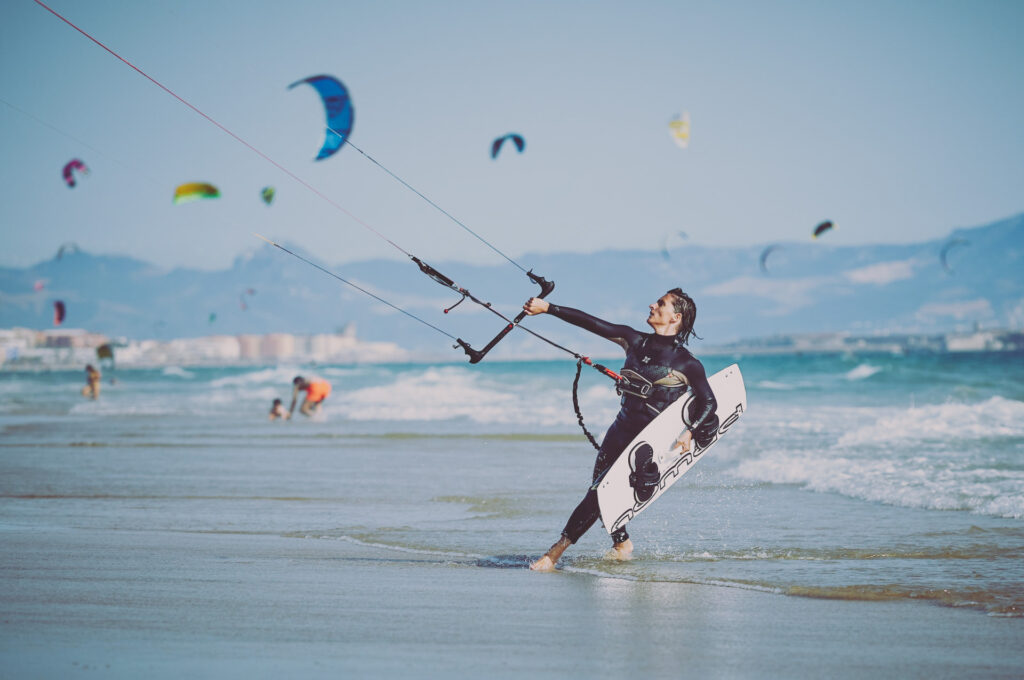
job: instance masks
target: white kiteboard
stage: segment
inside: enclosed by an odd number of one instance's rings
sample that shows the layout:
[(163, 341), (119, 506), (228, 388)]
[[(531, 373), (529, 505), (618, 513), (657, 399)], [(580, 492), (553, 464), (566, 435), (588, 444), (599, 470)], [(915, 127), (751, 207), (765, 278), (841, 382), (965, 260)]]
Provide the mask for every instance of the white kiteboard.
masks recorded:
[[(622, 527), (652, 503), (694, 465), (731, 428), (746, 409), (746, 396), (744, 384), (738, 365), (734, 364), (709, 377), (709, 384), (716, 398), (719, 427), (713, 439), (702, 448), (692, 441), (689, 451), (671, 448), (683, 430), (688, 428), (688, 408), (693, 398), (691, 389), (670, 405), (640, 432), (598, 482), (597, 493), (602, 521), (609, 535)], [(642, 461), (651, 460), (657, 465), (658, 481), (653, 490), (635, 481), (638, 454)]]

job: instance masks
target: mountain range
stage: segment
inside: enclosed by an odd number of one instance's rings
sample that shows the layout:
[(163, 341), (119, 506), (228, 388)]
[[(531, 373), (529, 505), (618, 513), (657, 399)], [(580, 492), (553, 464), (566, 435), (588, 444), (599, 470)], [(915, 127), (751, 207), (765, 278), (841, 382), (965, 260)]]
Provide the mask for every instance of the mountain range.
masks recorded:
[[(913, 244), (845, 246), (829, 245), (827, 235), (816, 241), (727, 248), (686, 243), (670, 251), (617, 250), (592, 253), (527, 254), (516, 259), (557, 284), (551, 301), (585, 310), (606, 319), (645, 329), (646, 306), (672, 287), (681, 286), (698, 302), (697, 331), (708, 345), (782, 334), (833, 332), (865, 334), (951, 332), (978, 327), (1024, 328), (1024, 214), (983, 226), (955, 230), (944, 238)], [(362, 340), (391, 340), (411, 350), (443, 355), (457, 336), (480, 348), (506, 323), (469, 300), (443, 314), (460, 296), (428, 279), (412, 262), (382, 259), (332, 265), (290, 243), (284, 246), (430, 324), (433, 329), (269, 244), (236, 259), (230, 268), (219, 271), (163, 269), (129, 257), (93, 254), (74, 250), (27, 268), (0, 268), (0, 327), (53, 328), (53, 301), (62, 300), (68, 312), (63, 326), (131, 339), (190, 337), (219, 334), (324, 333), (354, 324)], [(514, 266), (504, 261), (488, 263), (430, 262), (432, 266), (508, 317), (517, 313), (525, 300), (539, 290)], [(606, 343), (545, 316), (527, 320), (528, 327), (580, 352), (607, 350)], [(540, 356), (559, 352), (525, 333), (514, 333), (495, 350), (495, 356)]]

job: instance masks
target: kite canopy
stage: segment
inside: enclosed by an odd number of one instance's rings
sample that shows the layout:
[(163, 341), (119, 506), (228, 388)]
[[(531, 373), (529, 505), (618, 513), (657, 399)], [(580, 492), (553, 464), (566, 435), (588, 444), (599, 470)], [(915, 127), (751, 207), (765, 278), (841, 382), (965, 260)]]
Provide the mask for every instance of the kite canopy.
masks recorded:
[(688, 238), (687, 232), (677, 230), (669, 233), (663, 238), (661, 253), (665, 260), (671, 260), (671, 251), (680, 246), (682, 242)]
[(684, 112), (682, 115), (678, 115), (669, 122), (669, 131), (672, 138), (679, 147), (684, 149), (688, 147), (690, 132), (690, 118), (688, 112)]
[(76, 186), (76, 182), (74, 172), (77, 170), (79, 174), (85, 175), (89, 173), (87, 166), (80, 160), (76, 158), (68, 162), (63, 168), (62, 175), (69, 188), (72, 188)]
[(951, 250), (959, 246), (966, 246), (971, 244), (967, 239), (957, 237), (950, 240), (943, 246), (940, 252), (940, 261), (943, 268), (947, 273), (952, 273), (953, 271), (948, 262), (947, 256)]
[(275, 191), (274, 187), (267, 186), (261, 190), (261, 196), (263, 201), (268, 205), (272, 203), (276, 192)]
[(217, 188), (210, 184), (206, 183), (185, 183), (176, 188), (173, 201), (174, 205), (210, 198), (218, 198), (220, 194)]
[(763, 250), (760, 256), (759, 262), (762, 272), (766, 274), (768, 273), (768, 269), (766, 264), (768, 256), (774, 251), (780, 248), (780, 245), (770, 245)]
[(66, 314), (66, 308), (63, 301), (58, 300), (54, 302), (54, 325), (59, 326), (64, 321)]
[(347, 88), (339, 81), (331, 76), (323, 75), (307, 77), (288, 86), (290, 90), (300, 84), (307, 83), (316, 89), (322, 99), (325, 110), (327, 126), (325, 140), (315, 160), (321, 160), (329, 157), (338, 151), (350, 134), (354, 123), (354, 111)]
[(817, 225), (813, 233), (813, 238), (818, 238), (821, 234), (834, 228), (834, 225), (832, 221), (824, 221)]
[(521, 154), (525, 147), (525, 142), (522, 136), (514, 133), (510, 133), (493, 141), (491, 149), (491, 155), (492, 159), (496, 159), (506, 139), (507, 140), (511, 140)]
[(240, 309), (245, 312), (248, 308), (245, 299), (246, 295), (252, 296), (257, 292), (252, 288), (247, 288), (239, 295)]
[(80, 252), (79, 246), (74, 242), (66, 242), (60, 246), (56, 255), (56, 260), (60, 261), (66, 252), (72, 252), (76, 253)]
[(115, 365), (114, 344), (110, 343), (106, 343), (97, 347), (96, 350), (97, 359), (101, 364), (108, 360), (109, 369), (114, 369)]

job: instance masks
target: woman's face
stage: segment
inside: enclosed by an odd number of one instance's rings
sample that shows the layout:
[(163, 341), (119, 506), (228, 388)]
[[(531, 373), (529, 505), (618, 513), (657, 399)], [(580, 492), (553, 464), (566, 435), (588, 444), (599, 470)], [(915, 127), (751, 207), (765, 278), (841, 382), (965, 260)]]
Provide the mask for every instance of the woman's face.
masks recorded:
[(673, 304), (673, 296), (667, 293), (649, 306), (649, 315), (646, 323), (656, 331), (674, 331), (673, 325), (679, 323), (683, 317), (675, 311)]

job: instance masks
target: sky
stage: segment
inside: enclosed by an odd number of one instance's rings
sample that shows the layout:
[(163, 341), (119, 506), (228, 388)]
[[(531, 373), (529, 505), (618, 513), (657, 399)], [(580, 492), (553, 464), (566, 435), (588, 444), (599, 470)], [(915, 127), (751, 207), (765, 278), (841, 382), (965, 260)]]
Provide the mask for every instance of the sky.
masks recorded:
[[(539, 253), (661, 248), (670, 235), (679, 244), (734, 246), (808, 240), (816, 223), (833, 220), (830, 244), (905, 243), (942, 238), (956, 228), (976, 226), (1024, 212), (1024, 40), (1024, 3), (1016, 1), (718, 2), (525, 1), (347, 2), (340, 0), (142, 3), (126, 0), (49, 0), (48, 5), (260, 152), (254, 152), (30, 0), (0, 2), (0, 266), (23, 267), (53, 257), (61, 243), (74, 242), (87, 252), (130, 256), (167, 268), (221, 269), (262, 245), (253, 232), (297, 246), (331, 264), (414, 253), (432, 261), (499, 262), (501, 256), (379, 168), (387, 168), (513, 260)], [(324, 137), (324, 110), (313, 88), (288, 85), (317, 73), (334, 75), (348, 86), (356, 114), (351, 140), (378, 164), (347, 147), (323, 161), (313, 161)], [(213, 182), (221, 198), (173, 206), (174, 187), (190, 181)], [(668, 122), (684, 110), (691, 117), (690, 147), (681, 150), (670, 138)], [(488, 154), (493, 139), (515, 131), (527, 140), (522, 154), (507, 146), (495, 161)], [(81, 158), (92, 171), (69, 190), (60, 171), (71, 158)], [(278, 190), (270, 207), (259, 200), (262, 187)]]

